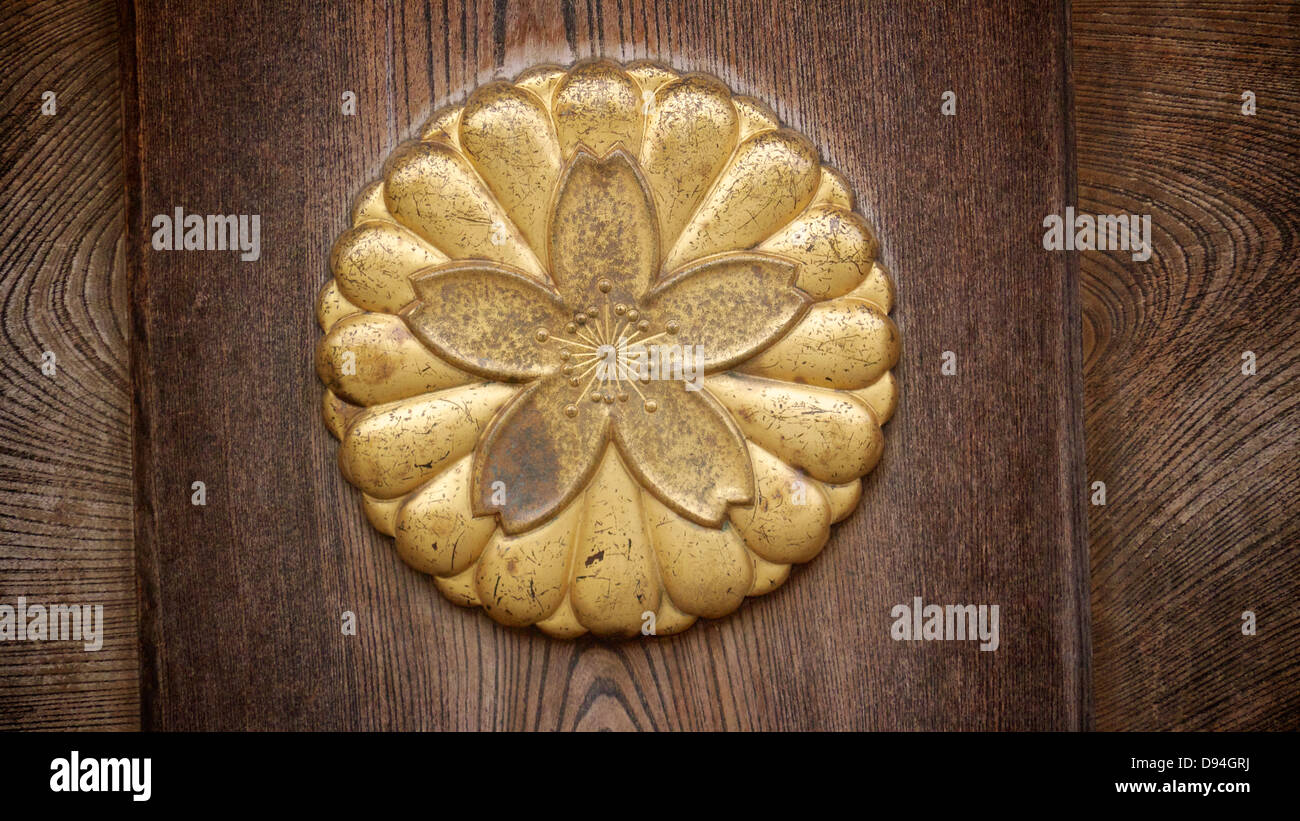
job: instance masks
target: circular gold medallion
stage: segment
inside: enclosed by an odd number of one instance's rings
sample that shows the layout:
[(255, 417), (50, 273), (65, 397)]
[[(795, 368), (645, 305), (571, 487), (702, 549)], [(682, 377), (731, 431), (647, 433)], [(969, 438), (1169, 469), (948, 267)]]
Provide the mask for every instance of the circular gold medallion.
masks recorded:
[(394, 539), (399, 554), (457, 604), (480, 606), (503, 625), (536, 625), (550, 635), (667, 635), (735, 610), (746, 597), (770, 592), (824, 547), (832, 524), (850, 514), (883, 448), (882, 428), (898, 401), (891, 370), (900, 355), (890, 278), (876, 260), (878, 244), (841, 174), (821, 165), (813, 145), (781, 125), (767, 108), (704, 74), (679, 74), (655, 64), (591, 61), (566, 69), (547, 65), (477, 88), (464, 104), (435, 112), (417, 140), (399, 147), (355, 203), (352, 226), (337, 239), (317, 315), (326, 334), (316, 350), (327, 424), (339, 439), (343, 476), (362, 491), (367, 518)]

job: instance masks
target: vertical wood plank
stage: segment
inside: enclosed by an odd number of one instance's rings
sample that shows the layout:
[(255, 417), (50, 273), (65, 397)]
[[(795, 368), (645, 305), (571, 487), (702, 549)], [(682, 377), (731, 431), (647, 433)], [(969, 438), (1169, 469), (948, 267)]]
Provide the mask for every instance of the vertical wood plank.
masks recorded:
[[(1089, 479), (1107, 484), (1107, 504), (1089, 509), (1098, 726), (1110, 730), (1279, 730), (1300, 728), (1300, 367), (1300, 207), (1300, 15), (1292, 2), (1120, 3), (1075, 0), (1073, 6), (1081, 212), (1151, 214), (1154, 253), (1146, 263), (1121, 252), (1082, 254)], [(1257, 635), (1243, 635), (1243, 611), (1256, 613)], [(1242, 92), (1255, 93), (1258, 113), (1244, 116)], [(1253, 377), (1241, 372), (1246, 350), (1258, 360)]]
[[(122, 199), (121, 116), (117, 66), (117, 10), (110, 1), (77, 0), (59, 5), (36, 2), (6, 3), (0, 39), (0, 105), (4, 114), (0, 153), (0, 188), (3, 192), (0, 242), (0, 605), (15, 607), (20, 596), (30, 605), (76, 604), (102, 607), (102, 648), (86, 652), (83, 641), (0, 641), (0, 729), (132, 729), (138, 727), (136, 603), (132, 564), (130, 417)], [(43, 93), (54, 91), (54, 115), (42, 115)], [(46, 351), (54, 355), (52, 376), (40, 369)]]
[[(146, 725), (166, 729), (319, 728), (1081, 728), (1089, 719), (1076, 274), (1066, 256), (1041, 250), (1041, 217), (1071, 199), (1064, 8), (1034, 1), (973, 10), (857, 3), (443, 2), (336, 6), (300, 15), (277, 4), (215, 2), (181, 13), (139, 0), (132, 5), (136, 166), (130, 232), (140, 255), (134, 289), (138, 553), (145, 578)], [(485, 80), (543, 61), (564, 62), (592, 54), (657, 58), (686, 70), (705, 70), (768, 102), (848, 176), (884, 242), (884, 258), (899, 282), (898, 320), (905, 344), (902, 405), (887, 429), (886, 456), (866, 483), (864, 505), (834, 536), (826, 552), (775, 594), (750, 602), (737, 614), (670, 639), (632, 643), (558, 642), (450, 606), (367, 525), (334, 463), (335, 445), (318, 418), (319, 390), (310, 363), (317, 332), (310, 307), (352, 196), (433, 109)], [(194, 213), (260, 213), (264, 248), (256, 264), (221, 253), (170, 253), (147, 250), (149, 218), (179, 205)], [(1001, 648), (982, 654), (970, 643), (892, 642), (890, 608), (916, 596), (932, 603), (989, 603), (1002, 608)], [(361, 116), (339, 117), (339, 94), (358, 91)], [(939, 376), (939, 355), (958, 352), (958, 376)], [(940, 94), (957, 92), (959, 117), (940, 116)], [(357, 612), (359, 636), (340, 635), (342, 610)], [(188, 503), (194, 480), (207, 482), (207, 506)]]

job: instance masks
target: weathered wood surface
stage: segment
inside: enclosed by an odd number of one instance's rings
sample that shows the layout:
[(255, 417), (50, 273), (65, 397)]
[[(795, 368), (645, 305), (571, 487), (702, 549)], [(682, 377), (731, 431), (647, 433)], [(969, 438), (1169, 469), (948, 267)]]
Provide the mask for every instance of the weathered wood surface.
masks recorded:
[[(1123, 253), (1085, 253), (1082, 260), (1089, 480), (1107, 483), (1107, 505), (1090, 508), (1093, 636), (1097, 727), (1101, 729), (1300, 729), (1300, 197), (1300, 8), (1291, 2), (1121, 3), (1075, 0), (1073, 31), (1080, 211), (1152, 214), (1154, 255), (1144, 264)], [(1257, 616), (1257, 636), (1242, 635), (1242, 612)], [(1256, 115), (1242, 115), (1242, 92), (1256, 94)], [(1242, 355), (1249, 350), (1257, 359), (1256, 375), (1244, 375)]]
[[(0, 642), (0, 729), (132, 729), (139, 725), (136, 610), (132, 552), (132, 492), (126, 272), (123, 262), (123, 193), (117, 9), (101, 0), (77, 0), (65, 3), (17, 2), (4, 4), (0, 41), (0, 105), (4, 117), (0, 150), (0, 470), (0, 604), (14, 606), (21, 595), (31, 604), (81, 604), (103, 606), (103, 645), (92, 653), (76, 641)], [(54, 91), (54, 115), (41, 115), (44, 91)], [(42, 358), (46, 351), (54, 354), (54, 375), (41, 372)]]
[[(274, 166), (287, 149), (304, 184), (288, 186), (279, 210), (302, 215), (273, 271), (246, 276), (246, 285), (290, 284), (272, 303), (209, 290), (197, 307), (232, 298), (277, 334), (264, 362), (196, 318), (162, 339), (239, 354), (245, 368), (278, 369), (292, 391), (292, 428), (247, 417), (247, 403), (190, 401), (191, 426), (265, 430), (265, 453), (296, 435), (310, 441), (271, 472), (251, 470), (249, 450), (223, 473), (262, 495), (236, 503), (255, 520), (208, 535), (194, 525), (166, 536), (169, 574), (202, 573), (200, 550), (215, 542), (224, 577), (181, 579), (202, 595), (197, 616), (173, 593), (170, 614), (146, 607), (149, 682), (176, 651), (162, 631), (192, 644), (169, 675), (197, 693), (225, 689), (236, 714), (218, 722), (222, 708), (161, 700), (151, 685), (145, 717), (163, 726), (453, 726), (978, 726), (979, 718), (946, 719), (932, 703), (936, 684), (908, 696), (899, 676), (942, 680), (953, 671), (982, 698), (951, 716), (1005, 713), (984, 675), (945, 669), (959, 648), (892, 648), (880, 641), (882, 608), (945, 564), (972, 567), (997, 559), (995, 531), (964, 553), (922, 531), (872, 551), (863, 539), (915, 519), (879, 507), (900, 481), (916, 497), (933, 478), (908, 467), (929, 438), (965, 460), (945, 467), (944, 491), (961, 481), (982, 450), (929, 407), (949, 389), (933, 377), (944, 306), (929, 295), (965, 278), (950, 256), (936, 267), (916, 258), (952, 220), (1005, 216), (962, 162), (972, 124), (1002, 126), (1012, 100), (972, 101), (970, 93), (1006, 89), (973, 45), (945, 64), (934, 41), (989, 34), (990, 19), (864, 20), (870, 12), (771, 13), (729, 23), (640, 6), (468, 9), (455, 5), (340, 12), (275, 28), (269, 11), (170, 24), (148, 7), (149, 53), (126, 41), (126, 54), (159, 77), (195, 54), (207, 55), (168, 96), (178, 119), (215, 107), (184, 134), (195, 145), (229, 130), (218, 145), (170, 161), (226, 170), (210, 210), (231, 210), (249, 172), (265, 191), (282, 184)], [(902, 284), (898, 317), (907, 341), (904, 400), (869, 500), (820, 559), (776, 596), (684, 638), (650, 645), (552, 644), (447, 606), (359, 519), (316, 422), (305, 296), (324, 275), (323, 257), (352, 192), (432, 105), (488, 77), (543, 59), (567, 60), (590, 53), (659, 57), (718, 73), (736, 88), (765, 97), (849, 173)], [(1094, 660), (1098, 728), (1297, 727), (1296, 331), (1297, 24), (1288, 4), (1132, 7), (1074, 2), (1072, 28), (1081, 211), (1153, 213), (1157, 255), (1144, 265), (1117, 254), (1082, 255), (1089, 479), (1108, 482), (1109, 505), (1091, 508)], [(0, 727), (136, 726), (135, 630), (130, 569), (130, 475), (115, 12), (106, 2), (9, 4), (3, 38), (6, 214), (2, 231), (5, 348), (0, 469), (0, 603), (17, 597), (104, 603), (110, 631), (103, 652), (86, 654), (66, 643), (0, 646)], [(249, 40), (214, 90), (203, 78), (225, 58), (213, 39), (231, 26)], [(347, 646), (329, 628), (344, 605), (368, 614), (370, 629)], [(362, 118), (337, 119), (336, 96), (345, 85), (362, 95)], [(165, 496), (173, 526), (188, 504), (188, 471)], [(941, 350), (976, 341), (974, 305)], [(941, 121), (933, 98), (953, 86), (963, 116)], [(963, 234), (954, 248), (988, 266), (993, 253)], [(211, 260), (227, 289), (240, 287), (240, 265)], [(39, 118), (40, 91), (59, 92), (59, 116)], [(879, 88), (827, 93), (826, 86), (868, 76)], [(1260, 99), (1256, 118), (1240, 116), (1240, 93), (1249, 87)], [(1242, 609), (1259, 613), (1259, 636), (1240, 636)], [(1256, 377), (1238, 376), (1243, 349), (1260, 358)], [(59, 355), (55, 380), (38, 371), (44, 349)], [(860, 688), (846, 712), (841, 697), (808, 687)], [(896, 207), (911, 185), (924, 197), (908, 211)], [(294, 620), (298, 593), (319, 612)], [(813, 621), (819, 611), (839, 625), (831, 636)], [(241, 608), (239, 586), (264, 586)], [(189, 32), (174, 55), (168, 36)], [(899, 168), (903, 155), (930, 162)]]
[[(1001, 11), (871, 4), (483, 3), (342, 4), (311, 13), (273, 4), (207, 3), (182, 12), (139, 0), (128, 54), (137, 156), (128, 160), (135, 338), (137, 545), (143, 577), (144, 722), (150, 728), (1081, 728), (1089, 723), (1078, 287), (1069, 256), (1042, 251), (1039, 222), (1072, 198), (1063, 7), (1026, 2)], [(765, 99), (851, 180), (900, 286), (895, 315), (904, 338), (903, 403), (887, 429), (886, 456), (866, 484), (866, 499), (819, 558), (776, 593), (677, 638), (620, 644), (557, 641), (499, 627), (479, 613), (450, 606), (369, 527), (334, 463), (336, 445), (319, 419), (312, 303), (353, 195), (434, 108), (486, 80), (544, 61), (565, 63), (595, 53), (623, 60), (646, 57), (717, 74), (736, 90)], [(196, 213), (261, 214), (264, 241), (260, 262), (240, 262), (229, 252), (166, 253), (147, 249), (148, 219), (178, 206)], [(972, 643), (892, 642), (890, 608), (916, 596), (935, 603), (1000, 604), (1001, 649), (981, 654)], [(358, 93), (360, 116), (339, 116), (344, 90)], [(359, 616), (359, 636), (339, 634), (344, 609)], [(958, 354), (958, 376), (939, 375), (944, 350)], [(957, 93), (958, 116), (940, 115), (941, 94)], [(190, 485), (206, 482), (207, 506), (190, 505)]]

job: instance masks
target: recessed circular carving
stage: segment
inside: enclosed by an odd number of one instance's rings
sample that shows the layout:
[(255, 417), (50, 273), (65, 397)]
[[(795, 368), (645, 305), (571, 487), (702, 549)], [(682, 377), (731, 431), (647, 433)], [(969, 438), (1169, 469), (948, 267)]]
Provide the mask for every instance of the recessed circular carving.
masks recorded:
[(339, 440), (343, 476), (361, 490), (369, 522), (394, 538), (398, 554), (459, 605), (479, 605), (501, 624), (538, 627), (553, 636), (672, 634), (702, 617), (717, 618), (786, 582), (792, 565), (812, 560), (861, 498), (860, 478), (874, 467), (884, 446), (881, 428), (898, 401), (891, 370), (900, 354), (890, 278), (877, 261), (878, 244), (841, 174), (820, 164), (816, 149), (753, 99), (734, 95), (718, 79), (643, 63), (590, 61), (566, 69), (547, 65), (475, 89), (465, 103), (435, 112), (417, 139), (394, 150), (380, 179), (360, 192), (350, 228), (337, 239), (317, 315), (326, 334), (316, 349), (326, 422)]

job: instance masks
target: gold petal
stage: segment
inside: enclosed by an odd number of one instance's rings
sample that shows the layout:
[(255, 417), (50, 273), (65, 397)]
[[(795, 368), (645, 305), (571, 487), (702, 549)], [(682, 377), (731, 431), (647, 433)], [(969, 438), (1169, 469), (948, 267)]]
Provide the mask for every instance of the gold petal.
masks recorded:
[(895, 298), (895, 286), (886, 268), (878, 262), (873, 262), (870, 271), (860, 284), (846, 295), (854, 298), (865, 299), (876, 305), (886, 314), (892, 310)]
[(399, 318), (388, 314), (364, 313), (350, 316), (338, 322), (317, 345), (316, 368), (322, 382), (344, 400), (356, 405), (373, 406), (476, 381), (474, 377), (447, 364), (418, 342)]
[(352, 314), (359, 313), (361, 309), (347, 300), (338, 290), (337, 280), (331, 278), (322, 288), (317, 299), (317, 314), (318, 322), (323, 331), (328, 332), (333, 325), (341, 319)]
[(671, 509), (701, 525), (717, 527), (725, 520), (728, 504), (748, 504), (753, 498), (753, 477), (744, 440), (734, 421), (706, 390), (688, 390), (684, 382), (662, 380), (637, 383), (645, 402), (631, 401), (614, 405), (613, 438), (630, 471), (645, 488)]
[(477, 562), (476, 585), (479, 599), (487, 613), (500, 623), (512, 626), (525, 626), (545, 619), (555, 612), (566, 596), (572, 569), (570, 565), (584, 506), (574, 503), (554, 518), (535, 529), (515, 536), (507, 536), (498, 529)]
[(652, 546), (645, 531), (641, 502), (641, 490), (624, 468), (614, 449), (610, 447), (588, 491), (570, 599), (579, 622), (597, 635), (630, 637), (639, 633), (644, 613), (656, 613), (660, 604), (660, 581), (657, 576)]
[(551, 64), (543, 64), (528, 68), (515, 78), (514, 83), (521, 88), (530, 92), (548, 106), (548, 117), (554, 89), (560, 80), (564, 77), (565, 71), (562, 67)]
[(388, 221), (368, 221), (344, 232), (335, 243), (331, 252), (330, 267), (338, 283), (340, 293), (357, 306), (365, 310), (395, 313), (415, 298), (409, 279), (410, 275), (424, 268), (446, 262), (446, 256), (405, 228)]
[(673, 603), (684, 612), (708, 618), (717, 618), (733, 611), (742, 603), (753, 583), (753, 564), (737, 531), (724, 522), (721, 528), (705, 527), (685, 519), (647, 493), (641, 498), (645, 506), (646, 524), (655, 547), (660, 574), (665, 588)]
[(467, 570), (474, 564), (496, 530), (496, 523), (492, 517), (475, 517), (470, 508), (471, 459), (462, 458), (411, 496), (397, 513), (394, 531), (396, 550), (406, 563), (420, 572), (443, 576), (454, 576)]
[(660, 607), (655, 616), (654, 630), (653, 635), (662, 637), (677, 634), (687, 629), (697, 621), (698, 617), (692, 614), (686, 613), (676, 607), (668, 595), (661, 595)]
[(642, 129), (642, 97), (636, 82), (615, 63), (605, 60), (597, 60), (576, 65), (559, 83), (553, 95), (553, 113), (564, 156), (569, 157), (581, 144), (600, 156), (620, 145), (634, 155), (639, 151)]
[(322, 413), (328, 429), (337, 439), (342, 440), (349, 424), (363, 409), (345, 402), (337, 397), (333, 392), (327, 389), (324, 393), (322, 404)]
[(696, 346), (708, 371), (721, 369), (749, 359), (779, 338), (798, 323), (808, 308), (809, 297), (793, 285), (796, 269), (791, 262), (775, 256), (747, 252), (717, 255), (700, 260), (680, 270), (658, 284), (641, 303), (654, 326), (661, 329), (675, 322), (677, 330), (671, 342), (683, 346)]
[(730, 518), (750, 550), (760, 557), (779, 564), (801, 563), (809, 560), (818, 554), (827, 541), (832, 517), (831, 505), (818, 482), (793, 470), (767, 451), (750, 442), (749, 447), (755, 478), (755, 502), (749, 506), (732, 508)]
[(659, 223), (662, 254), (666, 256), (695, 208), (727, 161), (735, 147), (738, 130), (738, 118), (727, 88), (715, 78), (696, 74), (667, 83), (656, 92), (647, 120), (640, 158), (641, 165), (654, 196)]
[[(600, 158), (582, 149), (573, 156), (563, 172), (551, 218), (548, 256), (555, 285), (571, 307), (580, 310), (598, 300), (632, 303), (646, 291), (658, 271), (659, 254), (658, 232), (651, 195), (632, 155), (619, 148)], [(608, 279), (613, 287), (605, 296), (596, 288), (600, 279)]]
[(576, 637), (584, 634), (588, 631), (578, 620), (571, 603), (570, 597), (564, 596), (557, 610), (547, 618), (536, 623), (536, 627), (551, 637), (567, 639)]
[(846, 211), (852, 211), (854, 206), (854, 196), (848, 182), (840, 172), (828, 166), (823, 165), (821, 169), (821, 177), (817, 190), (809, 207), (826, 206), (838, 207)]
[(745, 96), (736, 96), (733, 101), (740, 117), (740, 126), (739, 139), (742, 141), (759, 132), (780, 129), (780, 123), (778, 118), (767, 105), (756, 99)]
[(480, 605), (474, 583), (475, 569), (472, 567), (455, 576), (445, 577), (435, 576), (434, 581), (442, 595), (454, 604), (464, 607), (472, 607)]
[(386, 206), (397, 222), (410, 228), (452, 259), (484, 258), (517, 268), (545, 282), (546, 274), (522, 235), (487, 189), (470, 163), (452, 147), (443, 143), (414, 142), (397, 149), (386, 164), (385, 181)]
[(781, 586), (788, 579), (792, 565), (769, 562), (756, 555), (751, 553), (750, 556), (754, 564), (754, 577), (749, 596), (760, 596), (771, 592)]
[(550, 338), (561, 333), (572, 315), (555, 293), (521, 272), (477, 260), (444, 264), (413, 279), (412, 284), (419, 300), (403, 315), (414, 336), (453, 365), (491, 379), (512, 381), (537, 378), (559, 367), (559, 347)]
[(677, 78), (677, 74), (668, 68), (650, 60), (639, 60), (626, 64), (625, 71), (636, 80), (643, 94), (648, 93), (652, 94), (663, 85)]
[(883, 446), (882, 434), (873, 414), (867, 404), (850, 393), (726, 373), (706, 378), (706, 387), (733, 414), (745, 436), (790, 466), (799, 469), (824, 482), (843, 483), (868, 473), (879, 459)]
[(497, 383), (478, 383), (371, 408), (351, 422), (339, 451), (340, 468), (348, 481), (376, 498), (387, 499), (405, 494), (471, 452), (491, 418), (518, 389), (514, 386)]
[(351, 222), (353, 226), (372, 220), (381, 220), (392, 221), (392, 215), (388, 212), (384, 199), (383, 180), (376, 180), (367, 184), (358, 195), (354, 201), (351, 212)]
[(421, 129), (420, 140), (427, 142), (440, 142), (455, 148), (459, 148), (458, 137), (459, 132), (458, 124), (462, 109), (459, 105), (449, 105), (440, 109), (430, 116)]
[(714, 253), (751, 248), (785, 224), (808, 204), (816, 190), (820, 177), (817, 152), (803, 137), (786, 130), (759, 132), (738, 145), (729, 163), (678, 239), (665, 263), (666, 270), (675, 270), (691, 261)]
[(879, 423), (883, 425), (889, 421), (896, 409), (899, 398), (899, 391), (896, 380), (891, 369), (870, 385), (853, 393), (865, 401), (872, 409)]
[(847, 297), (814, 304), (805, 317), (777, 342), (737, 368), (740, 372), (836, 389), (858, 389), (869, 385), (897, 363), (900, 351), (899, 334), (892, 321), (872, 303)]
[(395, 536), (396, 517), (406, 497), (399, 497), (394, 499), (382, 500), (363, 494), (363, 509), (367, 519), (373, 527), (386, 535)]
[(830, 502), (833, 522), (843, 521), (856, 507), (861, 497), (862, 485), (860, 478), (843, 484), (820, 484)]
[(815, 206), (805, 210), (802, 214), (760, 245), (759, 250), (783, 256), (799, 263), (798, 286), (817, 299), (836, 297), (847, 293), (864, 280), (869, 273), (879, 247), (876, 237), (863, 218), (847, 210), (833, 206)]
[(505, 211), (539, 257), (545, 252), (549, 199), (539, 194), (553, 190), (561, 172), (562, 162), (559, 145), (546, 106), (532, 93), (504, 82), (494, 82), (476, 89), (467, 102), (460, 118), (460, 144)]
[(609, 411), (606, 406), (583, 401), (579, 388), (571, 386), (563, 375), (557, 374), (530, 383), (495, 419), (476, 448), (473, 505), (478, 514), (499, 513), (502, 528), (511, 535), (533, 529), (571, 502), (589, 482), (608, 441)]

